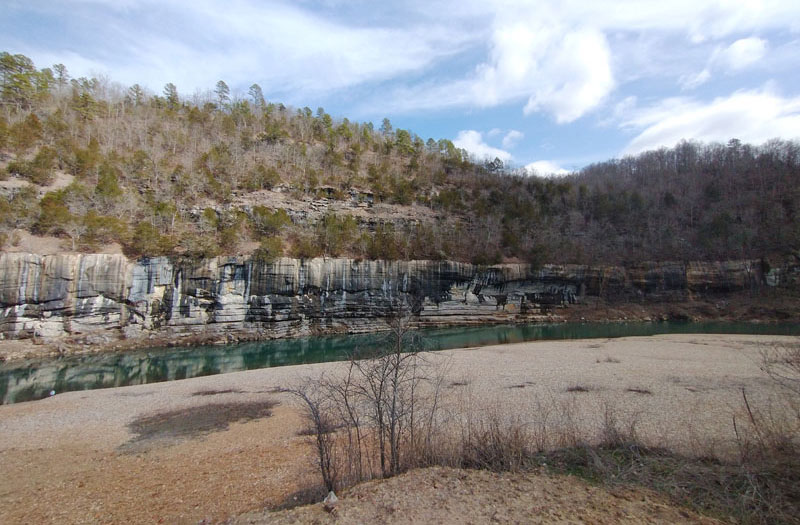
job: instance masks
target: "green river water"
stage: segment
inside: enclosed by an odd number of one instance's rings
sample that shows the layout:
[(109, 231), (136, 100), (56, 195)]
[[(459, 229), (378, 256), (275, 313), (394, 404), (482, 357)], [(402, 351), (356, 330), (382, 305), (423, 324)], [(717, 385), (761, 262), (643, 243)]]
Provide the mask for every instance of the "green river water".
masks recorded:
[[(353, 349), (368, 351), (386, 343), (386, 334), (311, 337), (226, 345), (147, 349), (125, 353), (67, 357), (48, 360), (13, 362), (0, 366), (0, 403), (4, 404), (41, 399), (54, 393), (142, 384), (269, 367), (341, 360)], [(800, 335), (800, 324), (772, 324), (705, 322), (629, 322), (625, 323), (580, 323), (501, 325), (428, 329), (417, 332), (426, 350), (438, 350), (542, 340), (609, 338), (663, 334), (690, 333)]]

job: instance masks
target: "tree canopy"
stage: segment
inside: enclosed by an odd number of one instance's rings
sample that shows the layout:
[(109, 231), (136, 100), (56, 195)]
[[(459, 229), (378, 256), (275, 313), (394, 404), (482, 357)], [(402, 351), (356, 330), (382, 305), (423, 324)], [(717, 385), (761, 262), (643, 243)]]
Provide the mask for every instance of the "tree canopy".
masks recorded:
[[(65, 66), (37, 69), (28, 57), (3, 52), (0, 61), (0, 178), (15, 177), (30, 186), (11, 185), (0, 197), (0, 238), (19, 228), (42, 234), (63, 236), (75, 249), (93, 250), (101, 243), (118, 242), (131, 256), (164, 254), (196, 257), (258, 249), (262, 257), (333, 255), (374, 258), (454, 259), (489, 264), (505, 261), (610, 263), (639, 261), (779, 257), (800, 250), (800, 144), (778, 138), (756, 147), (734, 139), (722, 145), (684, 141), (673, 147), (593, 164), (563, 179), (528, 176), (505, 165), (501, 160), (475, 160), (447, 139), (425, 139), (384, 119), (380, 127), (330, 115), (325, 109), (295, 108), (267, 101), (259, 84), (251, 84), (245, 99), (234, 95), (222, 79), (207, 96), (181, 97), (174, 83), (167, 83), (159, 95), (139, 85), (120, 86), (105, 78), (71, 78)], [(72, 184), (49, 188), (59, 173)]]

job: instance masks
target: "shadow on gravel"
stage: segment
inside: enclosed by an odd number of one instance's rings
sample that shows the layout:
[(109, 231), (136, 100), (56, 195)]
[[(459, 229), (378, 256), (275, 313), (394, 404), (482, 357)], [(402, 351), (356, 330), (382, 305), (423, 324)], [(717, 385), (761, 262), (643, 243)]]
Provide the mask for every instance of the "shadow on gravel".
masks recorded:
[(269, 417), (278, 402), (270, 400), (238, 403), (234, 402), (224, 403), (216, 403), (148, 415), (135, 420), (128, 425), (129, 430), (136, 435), (120, 447), (121, 451), (129, 453), (143, 452), (156, 446), (162, 446), (228, 429), (230, 423), (247, 421)]
[(235, 389), (215, 390), (204, 390), (193, 392), (191, 396), (209, 396), (226, 394), (231, 393), (243, 393), (241, 390)]

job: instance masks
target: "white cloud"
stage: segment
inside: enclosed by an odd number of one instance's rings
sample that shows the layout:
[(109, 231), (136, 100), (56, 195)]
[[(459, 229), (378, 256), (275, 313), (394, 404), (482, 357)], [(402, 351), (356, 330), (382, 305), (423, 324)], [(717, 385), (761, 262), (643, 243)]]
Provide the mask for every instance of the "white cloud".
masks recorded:
[[(697, 43), (768, 28), (781, 27), (795, 30), (800, 29), (800, 3), (782, 0), (758, 0), (740, 1), (718, 0), (707, 1), (687, 0), (653, 1), (631, 0), (565, 0), (559, 3), (564, 17), (608, 31), (661, 32), (672, 32), (685, 35), (690, 42)], [(541, 8), (534, 2), (517, 0), (517, 3), (526, 4), (534, 10)]]
[(755, 63), (764, 57), (767, 51), (767, 41), (756, 37), (751, 37), (737, 40), (727, 47), (719, 51), (714, 60), (722, 64), (729, 69), (736, 71), (743, 69)]
[[(182, 93), (211, 89), (217, 80), (223, 79), (232, 87), (245, 91), (252, 82), (259, 82), (268, 96), (276, 93), (302, 99), (372, 82), (382, 82), (425, 69), (439, 60), (457, 53), (476, 36), (444, 25), (436, 20), (417, 18), (405, 24), (352, 22), (345, 16), (333, 17), (321, 9), (312, 9), (289, 2), (260, 2), (253, 0), (195, 0), (188, 9), (184, 2), (176, 0), (129, 0), (123, 3), (84, 0), (74, 5), (51, 3), (32, 8), (48, 16), (71, 20), (72, 38), (59, 47), (75, 51), (71, 57), (63, 51), (47, 53), (42, 42), (31, 42), (26, 50), (36, 61), (41, 56), (64, 62), (75, 75), (87, 75), (85, 64), (102, 64), (120, 83), (144, 83), (157, 92), (166, 82), (174, 82)], [(88, 31), (94, 35), (97, 46), (79, 46), (76, 42)], [(172, 21), (167, 31), (165, 20)]]
[(454, 23), (480, 25), (476, 20), (491, 19), (491, 32), (487, 41), (487, 56), (470, 72), (460, 77), (408, 85), (392, 93), (393, 108), (400, 111), (469, 106), (483, 108), (524, 101), (524, 114), (540, 112), (552, 115), (559, 124), (573, 122), (602, 105), (618, 85), (642, 78), (673, 79), (686, 89), (692, 89), (707, 82), (721, 62), (712, 67), (709, 58), (718, 46), (717, 54), (727, 69), (747, 67), (764, 56), (767, 42), (754, 36), (729, 43), (732, 36), (778, 29), (800, 31), (800, 3), (777, 0), (699, 2), (695, 0), (648, 1), (636, 0), (564, 0), (558, 3), (539, 0), (474, 0), (440, 3), (441, 10), (452, 14)]
[(683, 90), (691, 90), (707, 82), (711, 77), (711, 73), (708, 68), (705, 68), (697, 74), (684, 75), (680, 77), (679, 82)]
[(57, 63), (63, 63), (67, 68), (72, 77), (104, 75), (106, 74), (113, 75), (113, 80), (117, 80), (116, 75), (109, 71), (105, 64), (85, 57), (72, 51), (67, 50), (63, 50), (58, 52), (46, 51), (45, 52), (31, 53), (31, 57), (34, 61), (37, 67), (49, 67)]
[(524, 138), (524, 134), (517, 130), (511, 130), (502, 138), (502, 144), (503, 148), (508, 149), (512, 149)]
[(487, 134), (488, 137), (494, 137), (502, 133), (502, 130), (499, 128), (492, 128)]
[(473, 74), (467, 77), (438, 84), (426, 84), (400, 90), (393, 97), (396, 109), (405, 110), (466, 106), (491, 107), (515, 101), (526, 101), (523, 111), (526, 115), (541, 111), (553, 115), (558, 123), (572, 122), (598, 106), (614, 87), (610, 48), (603, 33), (593, 28), (564, 23), (547, 5), (541, 5), (539, 9), (530, 9), (527, 5), (496, 12), (488, 44), (489, 58), (477, 66)]
[(637, 107), (637, 97), (632, 95), (627, 97), (615, 104), (609, 117), (599, 122), (600, 126), (604, 127), (618, 124), (626, 119), (630, 117), (631, 112)]
[(678, 80), (682, 90), (691, 90), (704, 84), (712, 78), (712, 70), (728, 72), (737, 72), (747, 68), (759, 62), (766, 56), (768, 44), (766, 40), (755, 37), (750, 37), (737, 40), (725, 47), (721, 46), (716, 47), (703, 70), (698, 73), (682, 75)]
[(530, 174), (542, 176), (550, 175), (561, 176), (571, 173), (570, 171), (563, 168), (553, 161), (541, 160), (527, 164), (524, 169)]
[(602, 102), (615, 86), (611, 68), (611, 52), (604, 35), (598, 31), (585, 29), (568, 33), (553, 43), (557, 48), (548, 50), (549, 57), (533, 68), (532, 74), (541, 78), (548, 78), (546, 82), (539, 81), (533, 84), (533, 92), (524, 108), (524, 113), (529, 114), (536, 111), (544, 110), (554, 115), (558, 123), (569, 123), (579, 118)]
[(757, 143), (776, 137), (791, 139), (800, 137), (800, 96), (785, 98), (766, 89), (751, 91), (740, 91), (726, 97), (719, 97), (707, 104), (688, 98), (676, 98), (668, 99), (650, 107), (634, 110), (627, 120), (621, 123), (622, 126), (640, 130), (638, 134), (624, 149), (623, 154), (631, 154), (664, 146), (673, 146), (682, 139), (693, 139), (703, 141), (726, 141), (734, 137), (746, 142)]
[[(254, 2), (234, 2), (235, 7), (220, 8), (217, 2), (207, 2), (201, 18), (215, 28), (215, 39), (222, 42), (236, 43), (235, 49), (241, 52), (250, 49), (246, 56), (255, 60), (250, 63), (263, 64), (265, 76), (274, 84), (284, 84), (291, 89), (301, 88), (308, 91), (337, 89), (369, 82), (388, 79), (423, 68), (437, 59), (454, 52), (461, 40), (451, 33), (436, 27), (414, 27), (400, 28), (347, 25), (289, 5), (274, 5), (262, 6)], [(229, 75), (253, 74), (243, 61), (235, 60)], [(226, 48), (218, 59), (231, 61), (230, 57), (235, 56)], [(449, 45), (444, 39), (455, 37)], [(215, 65), (224, 66), (222, 60)]]
[(458, 134), (457, 138), (452, 141), (456, 147), (464, 149), (479, 160), (499, 158), (504, 162), (508, 162), (513, 157), (510, 153), (501, 149), (493, 147), (485, 143), (483, 139), (482, 133), (474, 130), (461, 130)]

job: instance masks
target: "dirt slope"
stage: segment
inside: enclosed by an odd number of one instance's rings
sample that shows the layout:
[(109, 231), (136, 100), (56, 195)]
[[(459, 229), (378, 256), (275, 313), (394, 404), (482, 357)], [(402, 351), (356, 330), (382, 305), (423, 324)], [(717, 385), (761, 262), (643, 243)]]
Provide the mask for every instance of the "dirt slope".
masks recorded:
[(413, 471), (393, 479), (367, 483), (348, 491), (331, 515), (320, 504), (274, 513), (263, 512), (244, 515), (230, 522), (236, 524), (345, 523), (386, 523), (407, 524), (458, 523), (462, 524), (499, 523), (696, 523), (710, 524), (718, 522), (672, 506), (659, 496), (640, 490), (608, 490), (588, 484), (576, 478), (538, 473), (495, 473), (484, 471), (450, 469), (438, 467)]

